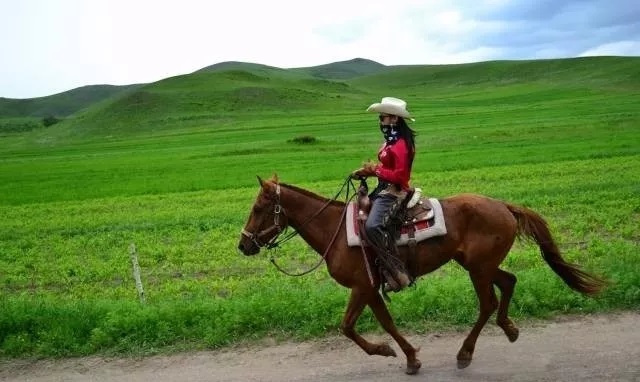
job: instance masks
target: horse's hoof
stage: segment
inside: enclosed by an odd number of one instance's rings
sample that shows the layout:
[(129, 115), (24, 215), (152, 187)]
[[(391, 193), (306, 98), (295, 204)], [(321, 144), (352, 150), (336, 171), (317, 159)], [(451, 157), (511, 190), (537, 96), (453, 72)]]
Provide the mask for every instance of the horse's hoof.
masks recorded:
[(376, 354), (387, 357), (397, 357), (395, 350), (385, 343), (386, 344), (379, 344), (377, 349)]
[(509, 341), (513, 343), (514, 342), (518, 339), (519, 335), (519, 329), (515, 326), (511, 320), (507, 319), (506, 321), (498, 322), (498, 326), (500, 326), (503, 330)]
[(458, 369), (463, 369), (467, 367), (471, 364), (471, 359), (463, 360), (458, 359), (457, 364)]
[(468, 367), (471, 363), (472, 359), (472, 353), (468, 351), (464, 350), (460, 350), (460, 351), (457, 356), (457, 366), (460, 370), (461, 369)]
[(408, 375), (416, 375), (421, 367), (421, 361), (417, 360), (416, 360), (411, 364), (408, 363), (405, 372)]
[(506, 332), (508, 339), (511, 343), (515, 342), (518, 339), (519, 335), (519, 331), (516, 327), (512, 327), (511, 329)]

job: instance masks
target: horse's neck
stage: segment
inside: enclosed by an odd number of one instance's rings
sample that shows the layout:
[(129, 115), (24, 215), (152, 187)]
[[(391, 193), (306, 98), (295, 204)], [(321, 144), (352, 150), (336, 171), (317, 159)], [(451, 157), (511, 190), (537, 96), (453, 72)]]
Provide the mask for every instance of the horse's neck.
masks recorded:
[[(281, 201), (282, 206), (285, 210), (288, 220), (290, 226), (297, 231), (306, 242), (320, 254), (322, 254), (329, 243), (328, 242), (338, 228), (340, 216), (342, 211), (339, 207), (333, 204), (329, 203), (329, 199), (319, 197), (315, 198), (311, 196), (303, 194), (293, 189), (283, 187)], [(322, 208), (322, 212), (318, 213)]]

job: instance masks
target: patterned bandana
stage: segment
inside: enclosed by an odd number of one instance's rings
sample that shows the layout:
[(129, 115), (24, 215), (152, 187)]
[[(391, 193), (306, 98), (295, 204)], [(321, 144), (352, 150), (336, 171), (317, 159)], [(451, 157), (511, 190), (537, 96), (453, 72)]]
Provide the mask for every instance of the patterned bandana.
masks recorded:
[(400, 136), (395, 124), (391, 124), (387, 125), (383, 124), (380, 124), (380, 129), (384, 136), (386, 142), (390, 144), (394, 143), (398, 140)]

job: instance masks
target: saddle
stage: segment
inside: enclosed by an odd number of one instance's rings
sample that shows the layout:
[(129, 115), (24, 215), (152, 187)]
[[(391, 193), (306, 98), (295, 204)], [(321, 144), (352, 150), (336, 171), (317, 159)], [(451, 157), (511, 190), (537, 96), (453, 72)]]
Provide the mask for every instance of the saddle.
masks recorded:
[[(417, 188), (413, 194), (402, 200), (398, 200), (397, 204), (391, 211), (394, 216), (387, 218), (385, 225), (396, 240), (396, 246), (410, 245), (433, 237), (447, 235), (447, 230), (442, 205), (438, 199), (432, 198), (425, 199), (419, 196), (420, 192)], [(345, 221), (348, 246), (354, 246), (369, 245), (364, 228), (371, 207), (366, 192), (361, 192), (358, 199), (347, 206)], [(407, 205), (402, 207), (403, 201)]]
[[(429, 199), (422, 199), (422, 190), (419, 188), (413, 188), (407, 194), (390, 212), (389, 221), (390, 219), (389, 229), (396, 239), (398, 239), (402, 231), (410, 230), (417, 221), (428, 220), (434, 218), (434, 212), (432, 204)], [(366, 221), (371, 208), (371, 202), (365, 186), (361, 186), (358, 192), (357, 202), (358, 210), (358, 220)]]

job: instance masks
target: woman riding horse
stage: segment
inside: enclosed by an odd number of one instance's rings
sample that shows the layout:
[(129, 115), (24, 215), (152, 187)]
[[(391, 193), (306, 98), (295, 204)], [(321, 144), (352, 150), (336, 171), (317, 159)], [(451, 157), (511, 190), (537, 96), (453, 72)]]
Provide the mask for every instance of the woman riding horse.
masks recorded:
[(353, 172), (352, 176), (358, 178), (373, 176), (378, 178), (378, 185), (369, 196), (372, 205), (365, 226), (366, 236), (377, 254), (377, 259), (387, 283), (385, 291), (399, 291), (412, 282), (406, 270), (403, 262), (398, 258), (394, 235), (389, 230), (390, 215), (396, 211), (410, 189), (409, 183), (415, 153), (414, 132), (407, 124), (405, 119), (414, 120), (406, 108), (406, 102), (400, 99), (392, 97), (383, 97), (381, 102), (372, 104), (366, 111), (379, 113), (379, 126), (384, 138), (384, 142), (378, 152), (379, 163), (364, 163), (363, 167)]

